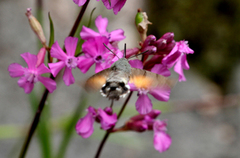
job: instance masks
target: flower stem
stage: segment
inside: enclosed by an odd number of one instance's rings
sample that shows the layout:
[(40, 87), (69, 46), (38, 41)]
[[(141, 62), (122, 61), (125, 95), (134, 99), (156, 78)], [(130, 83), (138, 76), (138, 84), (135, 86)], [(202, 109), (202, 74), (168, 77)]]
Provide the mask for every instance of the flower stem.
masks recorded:
[[(30, 142), (35, 131), (38, 125), (45, 103), (48, 96), (49, 92), (46, 88), (43, 94), (42, 98), (38, 106), (38, 108), (36, 112), (32, 123), (27, 136), (23, 145), (20, 153), (19, 158), (24, 158), (29, 146)], [(79, 24), (80, 23), (83, 16), (90, 0), (87, 0), (87, 1), (81, 9), (81, 10), (72, 28), (70, 34), (69, 32), (69, 36), (74, 36), (75, 33)], [(55, 79), (51, 74), (51, 79)]]
[[(96, 154), (95, 157), (95, 158), (99, 158), (100, 155), (102, 150), (105, 143), (112, 131), (115, 126), (114, 126), (107, 131), (106, 132), (103, 139), (100, 144)], [(119, 113), (118, 114), (117, 118), (118, 120), (121, 116), (127, 104), (131, 97), (133, 92), (130, 92), (130, 93), (124, 103)]]
[(44, 92), (44, 93), (40, 102), (37, 110), (35, 114), (35, 116), (33, 120), (32, 124), (28, 133), (28, 134), (27, 138), (26, 138), (20, 154), (19, 158), (24, 158), (30, 142), (32, 137), (39, 122), (40, 117), (45, 104), (45, 102), (49, 93), (49, 92), (46, 88)]

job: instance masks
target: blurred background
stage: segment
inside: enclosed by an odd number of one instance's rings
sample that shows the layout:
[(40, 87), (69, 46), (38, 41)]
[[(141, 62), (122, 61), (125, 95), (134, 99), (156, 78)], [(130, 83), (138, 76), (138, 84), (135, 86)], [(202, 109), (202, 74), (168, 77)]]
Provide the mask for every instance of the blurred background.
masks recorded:
[[(175, 0), (159, 1), (128, 0), (118, 15), (114, 15), (112, 10), (107, 10), (101, 2), (91, 0), (83, 20), (82, 24), (87, 25), (91, 10), (96, 7), (93, 17), (92, 25), (95, 30), (94, 20), (99, 14), (109, 19), (108, 31), (121, 28), (125, 31), (126, 39), (118, 44), (121, 49), (126, 42), (129, 49), (138, 46), (139, 36), (133, 22), (138, 8), (147, 12), (149, 19), (153, 24), (149, 26), (148, 34), (152, 34), (159, 38), (166, 32), (174, 32), (176, 41), (184, 39), (188, 41), (190, 46), (196, 53), (187, 56), (191, 70), (185, 71), (187, 81), (178, 83), (173, 89), (169, 103), (162, 103), (153, 99), (154, 107), (163, 111), (159, 118), (168, 120), (168, 132), (172, 138), (172, 145), (168, 151), (160, 154), (154, 148), (152, 144), (153, 138), (153, 132), (136, 133), (132, 132), (112, 134), (103, 149), (101, 157), (130, 158), (160, 157), (183, 158), (240, 158), (240, 96), (240, 38), (239, 34), (240, 22), (240, 0), (183, 0), (179, 1)], [(31, 106), (41, 98), (42, 89), (38, 84), (33, 94), (27, 95), (17, 84), (17, 78), (13, 79), (8, 75), (7, 67), (14, 62), (26, 65), (20, 56), (23, 52), (38, 53), (38, 40), (30, 28), (25, 12), (28, 7), (32, 7), (32, 13), (36, 14), (37, 1), (29, 0), (0, 0), (0, 7), (0, 81), (0, 157), (17, 157), (20, 151), (34, 114), (35, 107)], [(103, 98), (98, 94), (86, 94), (78, 84), (94, 73), (94, 67), (85, 76), (77, 69), (73, 71), (77, 83), (68, 87), (64, 85), (62, 81), (58, 81), (58, 89), (51, 94), (44, 110), (44, 115), (31, 143), (26, 157), (40, 158), (53, 156), (58, 158), (63, 157), (73, 158), (78, 157), (88, 158), (93, 157), (104, 134), (96, 124), (94, 133), (89, 139), (83, 139), (75, 133), (71, 120), (75, 112), (77, 117), (86, 113), (78, 112), (90, 105), (97, 107), (103, 107), (111, 105), (107, 99)], [(62, 45), (65, 38), (69, 33), (71, 28), (80, 9), (72, 0), (42, 0), (42, 22), (47, 40), (49, 36), (49, 29), (48, 12), (50, 12), (55, 28), (55, 39)], [(136, 94), (134, 94), (122, 118), (118, 124), (119, 126), (130, 117), (137, 114), (135, 108)], [(121, 105), (124, 99), (115, 104)], [(121, 107), (116, 105), (116, 111)]]

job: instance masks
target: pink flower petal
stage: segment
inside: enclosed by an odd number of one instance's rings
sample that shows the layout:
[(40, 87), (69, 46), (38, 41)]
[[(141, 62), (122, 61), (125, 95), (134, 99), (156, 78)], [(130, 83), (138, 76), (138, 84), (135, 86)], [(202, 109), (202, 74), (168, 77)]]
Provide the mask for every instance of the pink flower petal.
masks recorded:
[(157, 88), (151, 89), (149, 93), (155, 98), (160, 101), (168, 101), (170, 96), (170, 92), (171, 92), (170, 88), (166, 87), (161, 87)]
[(28, 82), (25, 77), (21, 77), (18, 81), (18, 85), (23, 88), (25, 93), (29, 94), (32, 90), (34, 86), (34, 83)]
[(191, 67), (189, 67), (186, 57), (188, 56), (185, 54), (183, 54), (181, 58), (181, 62), (182, 68), (187, 70)]
[(38, 66), (37, 70), (39, 75), (46, 73), (50, 73), (51, 72), (44, 64), (43, 62), (42, 64)]
[(22, 67), (20, 64), (16, 63), (11, 63), (13, 64), (10, 64), (8, 68), (9, 74), (11, 77), (18, 77), (23, 76), (26, 68)]
[(166, 67), (168, 66), (164, 66), (163, 64), (155, 64), (153, 68), (152, 67), (151, 72), (156, 73), (162, 75), (166, 77), (170, 76), (171, 74), (170, 70)]
[(103, 70), (104, 70), (104, 68), (102, 64), (100, 63), (96, 63), (95, 73), (97, 73)]
[(44, 63), (45, 53), (46, 55), (46, 50), (44, 47), (40, 49), (37, 55), (37, 60), (36, 67), (37, 67), (43, 63)]
[(136, 110), (141, 114), (145, 114), (149, 113), (152, 109), (152, 105), (151, 101), (148, 96), (144, 94), (140, 94), (136, 102)]
[(143, 66), (142, 61), (141, 61), (137, 59), (133, 60), (130, 60), (129, 63), (133, 68), (143, 69)]
[(91, 113), (88, 113), (85, 117), (81, 118), (77, 123), (75, 127), (77, 134), (78, 134), (84, 138), (87, 138), (91, 136), (94, 130), (93, 123), (94, 123), (94, 119)]
[(98, 110), (100, 122), (101, 122), (101, 128), (105, 130), (107, 130), (111, 128), (113, 126), (114, 126), (117, 121), (117, 117), (116, 113), (112, 114), (113, 115), (108, 115), (105, 111), (100, 108)]
[(96, 28), (97, 26), (99, 33), (102, 35), (104, 35), (109, 32), (107, 32), (108, 19), (106, 18), (102, 18), (102, 16), (100, 15), (96, 18), (95, 22)]
[(74, 83), (75, 81), (74, 77), (73, 76), (71, 71), (73, 70), (71, 68), (67, 68), (66, 66), (63, 76), (63, 80), (66, 85), (69, 86), (69, 85)]
[(25, 61), (27, 64), (29, 69), (35, 69), (36, 68), (37, 60), (37, 56), (33, 54), (31, 54), (27, 52), (28, 53), (25, 53), (21, 54), (21, 56)]
[(113, 10), (114, 14), (117, 15), (117, 13), (121, 10), (124, 5), (126, 1), (127, 0), (118, 0), (118, 2), (114, 5)]
[(160, 152), (161, 153), (169, 149), (170, 146), (172, 141), (171, 142), (171, 138), (167, 133), (163, 132), (155, 132), (154, 135), (154, 141), (153, 139), (154, 148)]
[(49, 63), (48, 65), (50, 68), (51, 72), (55, 78), (59, 72), (59, 71), (65, 67), (65, 62), (64, 61), (60, 61), (56, 63)]
[(67, 57), (67, 56), (63, 50), (62, 50), (57, 41), (52, 45), (50, 52), (51, 56), (60, 60), (65, 61)]
[(56, 88), (56, 82), (50, 78), (46, 77), (38, 76), (38, 80), (47, 88), (50, 93), (52, 93)]
[(96, 32), (91, 29), (84, 26), (82, 26), (82, 31), (81, 29), (80, 35), (83, 40), (88, 40), (95, 37), (100, 36), (100, 34)]
[(74, 56), (75, 55), (75, 51), (77, 46), (78, 38), (74, 37), (67, 37), (64, 42), (65, 44), (66, 51), (68, 56)]
[(81, 73), (86, 73), (89, 69), (94, 63), (94, 59), (92, 58), (86, 58), (85, 56), (81, 56), (79, 57), (79, 61), (78, 68), (83, 72)]
[(180, 57), (181, 56), (181, 52), (178, 51), (174, 52), (173, 53), (174, 48), (168, 55), (163, 58), (162, 62), (163, 64), (168, 66), (168, 68), (171, 68), (177, 61)]
[(122, 29), (119, 29), (115, 30), (109, 33), (111, 34), (110, 42), (116, 41), (120, 41), (126, 38), (124, 35), (124, 31)]
[(174, 67), (174, 71), (179, 74), (179, 82), (183, 81), (187, 81), (186, 80), (183, 70), (181, 62), (181, 60), (180, 60), (178, 61), (177, 61), (176, 65)]
[(86, 0), (73, 0), (73, 2), (79, 6), (81, 6), (85, 4)]

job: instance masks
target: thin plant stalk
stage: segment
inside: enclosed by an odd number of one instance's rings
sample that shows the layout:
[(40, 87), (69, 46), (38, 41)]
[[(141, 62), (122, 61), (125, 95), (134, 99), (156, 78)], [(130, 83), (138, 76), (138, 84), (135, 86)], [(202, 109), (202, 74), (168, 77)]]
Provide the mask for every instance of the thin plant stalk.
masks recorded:
[[(99, 157), (104, 146), (106, 141), (111, 133), (115, 126), (113, 126), (113, 127), (106, 131), (106, 132), (103, 139), (102, 140), (100, 144), (96, 153), (95, 158), (99, 158)], [(133, 92), (131, 91), (127, 98), (123, 104), (121, 109), (119, 113), (118, 114), (117, 118), (118, 120), (121, 116), (125, 108), (131, 97)]]
[[(27, 136), (23, 145), (20, 153), (19, 158), (24, 158), (28, 149), (30, 143), (33, 135), (36, 129), (39, 122), (40, 117), (46, 101), (49, 93), (49, 92), (45, 87), (45, 90), (41, 99), (40, 104), (39, 102), (38, 108), (36, 112), (32, 123)], [(69, 36), (74, 36), (75, 33), (80, 22), (81, 22), (82, 16), (83, 16), (86, 9), (90, 0), (87, 0), (87, 1), (81, 9), (81, 10), (74, 24), (70, 33), (69, 32)], [(51, 74), (51, 76), (50, 78), (54, 80), (55, 79)]]

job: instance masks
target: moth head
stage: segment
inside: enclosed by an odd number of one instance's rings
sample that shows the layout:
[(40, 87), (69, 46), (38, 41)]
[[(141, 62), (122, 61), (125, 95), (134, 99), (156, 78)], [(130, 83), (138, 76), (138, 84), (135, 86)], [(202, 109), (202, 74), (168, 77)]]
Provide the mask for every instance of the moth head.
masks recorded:
[(119, 100), (120, 97), (124, 97), (130, 92), (130, 88), (128, 84), (127, 86), (124, 82), (105, 82), (107, 83), (103, 85), (100, 91), (101, 93), (104, 97), (108, 97), (111, 100)]

